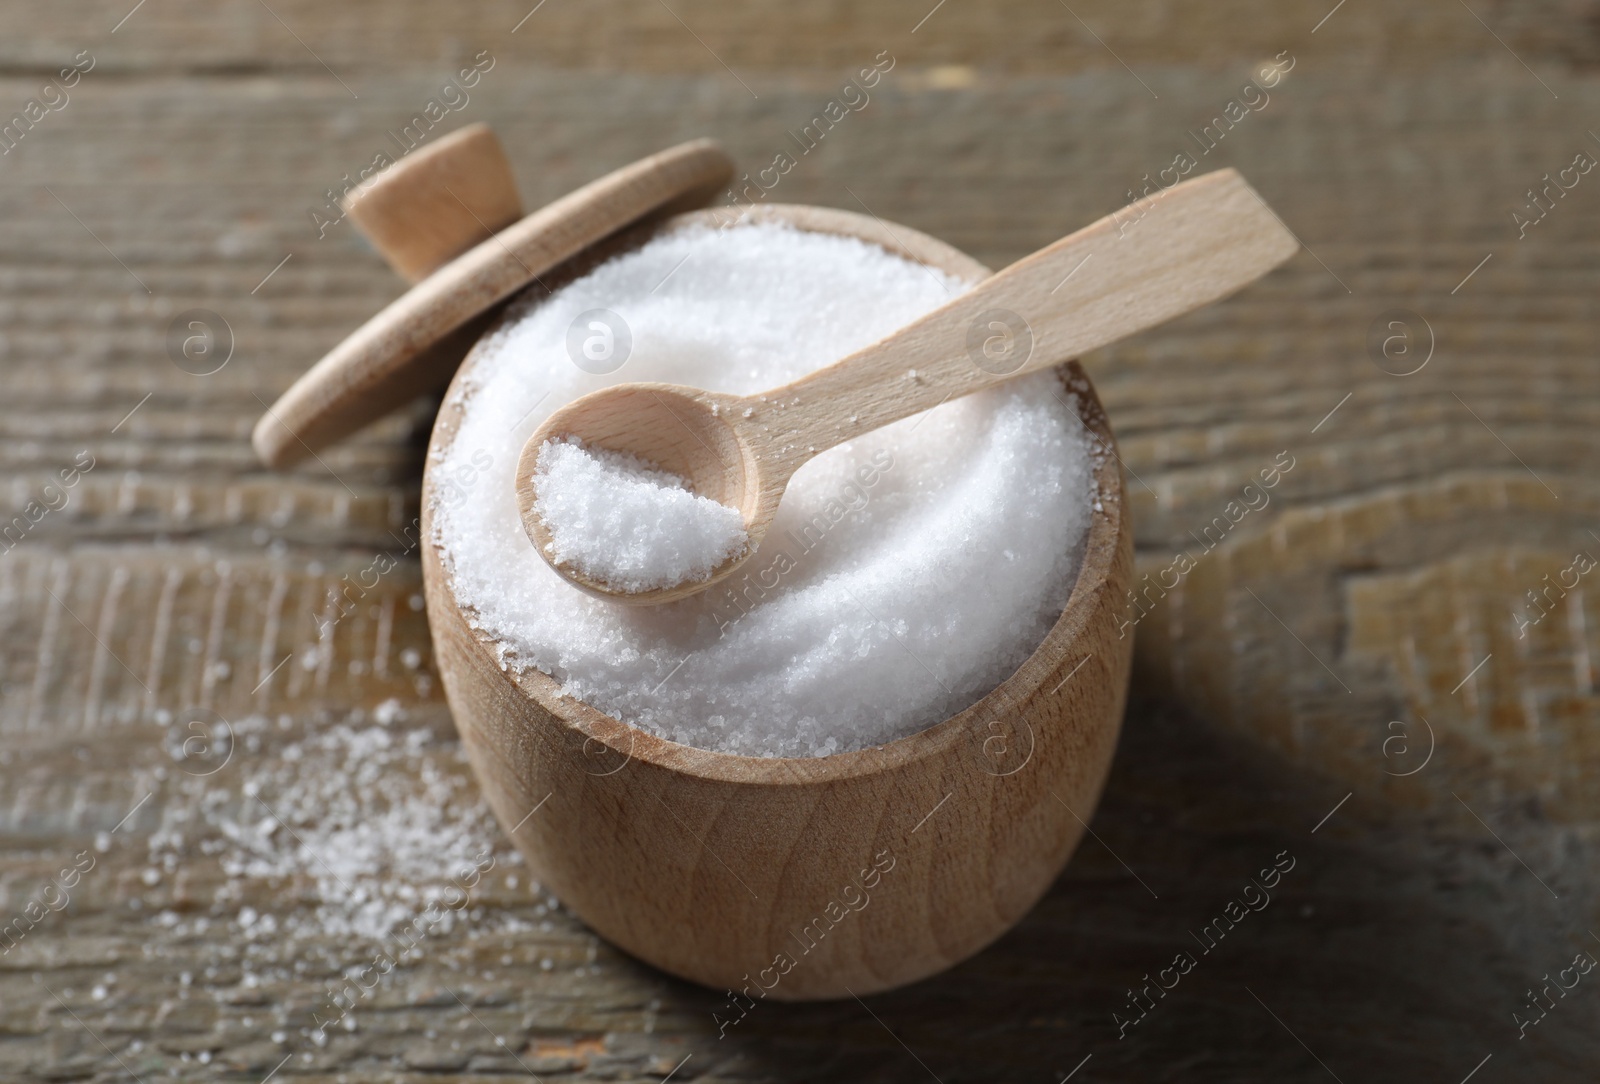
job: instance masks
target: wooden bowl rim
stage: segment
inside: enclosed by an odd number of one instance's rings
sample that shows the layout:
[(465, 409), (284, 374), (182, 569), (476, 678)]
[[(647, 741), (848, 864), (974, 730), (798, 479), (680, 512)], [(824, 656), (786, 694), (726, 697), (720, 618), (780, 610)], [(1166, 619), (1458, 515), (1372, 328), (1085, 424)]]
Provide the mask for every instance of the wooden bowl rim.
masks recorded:
[[(1022, 664), (990, 692), (962, 711), (916, 732), (881, 745), (818, 757), (760, 757), (709, 750), (673, 742), (610, 716), (576, 698), (561, 695), (559, 681), (535, 666), (524, 670), (499, 664), (496, 638), (465, 620), (472, 641), (521, 692), (558, 722), (631, 762), (636, 759), (674, 773), (714, 782), (759, 786), (824, 784), (895, 770), (945, 752), (955, 742), (972, 739), (967, 727), (980, 718), (1004, 718), (1007, 700), (1023, 701), (1057, 672), (1059, 663), (1087, 634), (1088, 622), (1108, 584), (1126, 522), (1123, 479), (1108, 418), (1091, 382), (1075, 359), (1054, 370), (1079, 401), (1081, 418), (1103, 447), (1093, 451), (1097, 507), (1090, 524), (1078, 573), (1060, 616)], [(975, 283), (993, 272), (945, 242), (913, 229), (849, 211), (805, 205), (773, 204), (745, 209), (735, 223), (729, 223), (731, 208), (690, 211), (628, 229), (544, 279), (551, 293), (612, 256), (631, 249), (660, 234), (699, 225), (738, 227), (751, 222), (780, 221), (803, 229), (857, 238)], [(482, 343), (520, 313), (514, 300), (469, 352), (449, 386), (430, 437), (422, 487), (422, 541), (438, 564), (440, 589), (460, 615), (469, 612), (456, 600), (448, 567), (432, 537), (433, 465), (454, 436), (469, 394), (463, 387)]]

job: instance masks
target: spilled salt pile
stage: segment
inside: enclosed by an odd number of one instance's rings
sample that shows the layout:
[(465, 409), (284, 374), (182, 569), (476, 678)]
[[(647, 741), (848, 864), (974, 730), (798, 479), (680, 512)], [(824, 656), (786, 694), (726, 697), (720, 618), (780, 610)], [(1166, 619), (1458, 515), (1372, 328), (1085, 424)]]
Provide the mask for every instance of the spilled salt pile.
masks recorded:
[[(434, 479), (433, 529), (453, 592), (474, 625), (496, 639), (505, 667), (546, 671), (572, 695), (617, 718), (683, 744), (757, 756), (823, 755), (871, 746), (915, 732), (967, 707), (1008, 677), (1033, 651), (1059, 615), (1076, 574), (1094, 502), (1093, 453), (1069, 391), (1049, 372), (947, 403), (825, 452), (796, 472), (762, 546), (735, 576), (697, 595), (661, 606), (637, 606), (597, 598), (574, 588), (534, 551), (517, 510), (514, 476), (521, 447), (554, 409), (609, 383), (654, 380), (750, 395), (795, 379), (876, 341), (963, 292), (964, 283), (862, 241), (770, 224), (680, 228), (603, 264), (547, 297), (528, 300), (480, 347), (457, 389), (463, 416), (429, 468)], [(579, 367), (568, 350), (569, 329), (597, 310), (628, 326), (632, 351), (618, 370), (601, 376)], [(471, 499), (456, 499), (442, 480), (471, 479)]]
[(535, 471), (537, 495), (535, 509), (550, 534), (551, 558), (558, 564), (569, 564), (589, 579), (615, 590), (636, 592), (707, 579), (713, 570), (745, 548), (747, 538), (739, 511), (688, 491), (682, 478), (656, 469), (633, 456), (598, 448), (587, 449), (575, 441), (546, 441), (541, 447)]
[[(238, 910), (238, 924), (244, 940), (290, 941), (333, 938), (374, 942), (417, 920), (433, 900), (454, 896), (456, 871), (493, 864), (507, 870), (521, 863), (518, 855), (491, 852), (496, 835), (487, 807), (477, 793), (460, 750), (437, 742), (428, 729), (340, 722), (300, 737), (290, 737), (288, 716), (275, 726), (259, 716), (236, 721), (231, 733), (243, 745), (230, 764), (227, 786), (212, 777), (172, 773), (172, 799), (165, 824), (149, 838), (150, 864), (144, 883), (151, 885), (196, 864), (198, 855), (213, 858), (223, 876), (212, 900), (214, 910)], [(245, 905), (273, 897), (265, 887), (299, 883), (293, 904), (272, 912)], [(458, 917), (456, 908), (443, 907), (431, 929), (448, 930)], [(381, 705), (376, 717), (396, 722), (399, 706)]]

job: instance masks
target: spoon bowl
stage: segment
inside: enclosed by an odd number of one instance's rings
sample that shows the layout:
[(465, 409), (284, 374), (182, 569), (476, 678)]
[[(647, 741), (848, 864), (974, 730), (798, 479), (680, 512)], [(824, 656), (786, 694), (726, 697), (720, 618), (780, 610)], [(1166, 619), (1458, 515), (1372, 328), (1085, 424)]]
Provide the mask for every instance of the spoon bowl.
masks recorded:
[[(775, 510), (783, 488), (764, 485), (757, 429), (743, 413), (750, 408), (741, 397), (662, 383), (630, 383), (601, 388), (555, 411), (527, 440), (520, 455), (515, 482), (523, 527), (543, 557), (577, 587), (611, 600), (653, 605), (691, 594), (735, 571), (752, 554)], [(538, 508), (538, 461), (547, 442), (576, 439), (584, 446), (631, 455), (663, 471), (682, 478), (690, 491), (739, 511), (751, 543), (711, 572), (710, 578), (636, 592), (620, 592), (557, 557), (555, 540)]]

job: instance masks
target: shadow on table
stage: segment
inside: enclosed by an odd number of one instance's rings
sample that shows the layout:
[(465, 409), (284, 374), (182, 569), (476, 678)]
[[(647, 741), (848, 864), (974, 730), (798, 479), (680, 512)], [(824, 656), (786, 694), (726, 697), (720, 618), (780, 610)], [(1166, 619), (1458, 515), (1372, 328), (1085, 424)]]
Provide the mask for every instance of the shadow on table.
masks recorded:
[[(1520, 916), (1489, 874), (1472, 873), (1474, 857), (1429, 842), (1417, 826), (1349, 801), (1315, 833), (1311, 830), (1340, 801), (1340, 788), (1274, 760), (1165, 703), (1147, 702), (1131, 706), (1116, 765), (1092, 827), (1065, 874), (1017, 927), (979, 956), (935, 978), (860, 1002), (765, 1006), (724, 1039), (704, 1043), (696, 1073), (743, 1078), (911, 1081), (1213, 1080), (1222, 1081), (1460, 1081), (1487, 1057), (1480, 1080), (1590, 1081), (1600, 1053), (1593, 1026), (1600, 1004), (1575, 1003), (1521, 1039), (1512, 1018), (1526, 987), (1563, 957), (1520, 962), (1504, 951), (1506, 922), (1562, 924), (1557, 912)], [(1288, 868), (1264, 902), (1249, 879), (1275, 861)], [(1248, 911), (1230, 932), (1213, 921), (1235, 899)], [(1194, 961), (1186, 975), (1169, 970), (1181, 952)]]

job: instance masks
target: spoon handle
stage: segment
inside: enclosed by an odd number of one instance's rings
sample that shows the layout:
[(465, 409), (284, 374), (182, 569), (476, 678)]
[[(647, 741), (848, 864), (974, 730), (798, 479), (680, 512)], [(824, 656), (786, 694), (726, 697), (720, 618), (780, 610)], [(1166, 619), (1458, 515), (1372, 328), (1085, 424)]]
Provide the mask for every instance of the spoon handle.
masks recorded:
[(1013, 264), (919, 321), (835, 364), (757, 398), (778, 454), (793, 470), (816, 453), (900, 419), (1017, 376), (1052, 366), (1204, 306), (1237, 290), (1281, 264), (1300, 248), (1297, 240), (1235, 169), (1222, 169), (1179, 184), (1146, 203), (1102, 219)]

